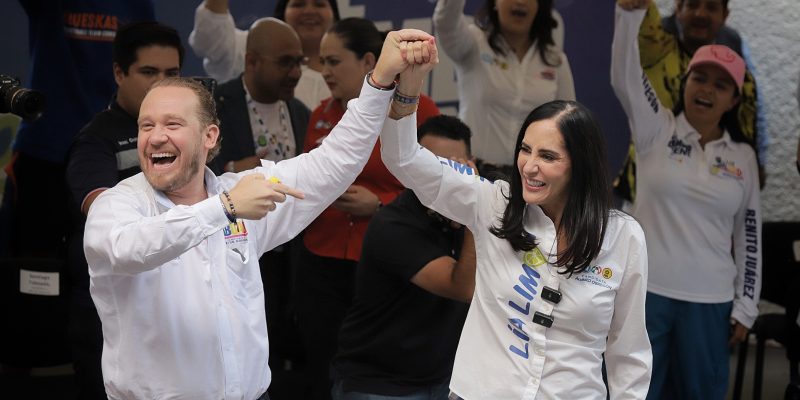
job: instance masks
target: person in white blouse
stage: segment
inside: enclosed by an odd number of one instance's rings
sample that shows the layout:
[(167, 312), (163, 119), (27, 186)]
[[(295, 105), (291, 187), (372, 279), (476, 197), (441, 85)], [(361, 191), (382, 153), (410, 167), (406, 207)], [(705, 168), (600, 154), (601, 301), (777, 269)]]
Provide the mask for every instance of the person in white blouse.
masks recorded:
[[(198, 56), (202, 57), (205, 72), (220, 82), (226, 82), (237, 77), (244, 71), (247, 31), (237, 28), (229, 11), (229, 0), (205, 0), (196, 8), (194, 28), (189, 37), (189, 44)], [(277, 0), (273, 16), (288, 23), (297, 33), (301, 40), (304, 54), (308, 59), (308, 65), (302, 66), (302, 74), (295, 91), (295, 96), (311, 110), (317, 107), (322, 100), (330, 96), (330, 92), (321, 75), (322, 66), (319, 55), (319, 50), (321, 38), (334, 22), (339, 20), (339, 13), (336, 0)]]
[(219, 148), (219, 130), (210, 93), (191, 79), (169, 78), (155, 84), (144, 98), (138, 118), (138, 153), (142, 171), (96, 197), (87, 217), (84, 246), (89, 268), (91, 294), (102, 322), (104, 342), (102, 364), (105, 387), (110, 399), (266, 399), (271, 378), (263, 288), (258, 267), (258, 256), (294, 237), (347, 189), (364, 166), (385, 121), (396, 75), (407, 67), (426, 68), (437, 60), (428, 50), (434, 38), (418, 30), (390, 31), (375, 70), (366, 78), (359, 98), (350, 102), (347, 112), (319, 149), (277, 163), (265, 160), (254, 170), (216, 177), (205, 164)]
[[(647, 276), (647, 253), (643, 231), (633, 218), (612, 209), (604, 140), (596, 122), (588, 110), (577, 102), (558, 100), (541, 105), (529, 113), (516, 137), (512, 159), (516, 162), (509, 181), (490, 182), (476, 175), (472, 168), (436, 156), (416, 143), (414, 116), (387, 121), (381, 134), (382, 158), (389, 170), (427, 207), (467, 227), (474, 235), (477, 259), (474, 294), (458, 346), (450, 384), (451, 399), (484, 400), (507, 399), (607, 399), (607, 388), (611, 399), (643, 399), (647, 393), (651, 370), (651, 350), (645, 327), (645, 300)], [(400, 76), (399, 93), (418, 94), (420, 88), (405, 84), (418, 81), (405, 77), (416, 72), (407, 70)], [(607, 387), (602, 374), (603, 360), (607, 369)]]
[(654, 368), (648, 399), (724, 399), (728, 388), (729, 347), (746, 339), (748, 330), (757, 319), (762, 277), (761, 217), (759, 178), (756, 155), (739, 128), (737, 113), (745, 77), (745, 62), (734, 50), (722, 45), (703, 45), (693, 55), (682, 83), (679, 100), (673, 110), (665, 108), (656, 95), (650, 82), (642, 70), (637, 36), (651, 0), (617, 0), (612, 50), (611, 85), (627, 115), (636, 152), (638, 192), (630, 211), (642, 225), (647, 238), (650, 269), (646, 307), (647, 327), (653, 350)]
[(433, 17), (435, 32), (442, 49), (455, 63), (459, 98), (459, 117), (472, 129), (474, 154), (478, 159), (478, 167), (484, 174), (496, 170), (509, 175), (514, 161), (510, 158), (514, 151), (515, 132), (530, 111), (537, 106), (554, 99), (575, 100), (575, 90), (571, 70), (566, 56), (561, 49), (563, 42), (563, 24), (552, 8), (553, 0), (487, 0), (475, 15), (475, 23), (470, 23), (462, 13), (467, 0), (438, 0)]

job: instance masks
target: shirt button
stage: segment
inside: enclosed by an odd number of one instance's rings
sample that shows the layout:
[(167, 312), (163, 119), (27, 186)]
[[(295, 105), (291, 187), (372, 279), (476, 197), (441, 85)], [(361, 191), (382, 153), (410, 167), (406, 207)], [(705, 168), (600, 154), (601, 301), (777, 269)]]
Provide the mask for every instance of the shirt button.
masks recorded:
[(534, 350), (535, 354), (539, 356), (544, 356), (544, 349), (540, 347), (535, 347)]

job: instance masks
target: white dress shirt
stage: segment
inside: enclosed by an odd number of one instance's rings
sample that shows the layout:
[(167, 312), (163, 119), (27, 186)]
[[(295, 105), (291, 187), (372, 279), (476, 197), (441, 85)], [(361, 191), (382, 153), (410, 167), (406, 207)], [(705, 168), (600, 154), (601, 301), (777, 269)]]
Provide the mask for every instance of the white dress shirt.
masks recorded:
[(676, 116), (660, 103), (640, 65), (637, 35), (646, 10), (628, 12), (617, 7), (614, 39), (612, 49), (611, 84), (627, 115), (636, 150), (637, 172), (637, 197), (630, 211), (641, 223), (649, 244), (649, 274), (648, 291), (670, 298), (699, 303), (720, 303), (733, 301), (732, 317), (749, 328), (757, 317), (761, 283), (761, 220), (759, 178), (755, 152), (747, 143), (733, 141), (726, 130), (720, 138), (701, 145), (699, 133), (689, 124), (683, 112)]
[[(360, 96), (349, 103), (348, 110), (322, 146), (308, 153), (276, 163), (264, 160), (256, 170), (216, 177), (206, 167), (205, 182), (209, 198), (191, 206), (175, 205), (162, 193), (153, 189), (141, 173), (123, 181), (101, 194), (93, 204), (87, 219), (84, 244), (90, 275), (90, 291), (102, 322), (104, 341), (102, 367), (106, 390), (111, 399), (255, 399), (266, 391), (271, 379), (268, 363), (268, 343), (263, 291), (258, 261), (261, 254), (295, 237), (350, 185), (363, 168), (384, 122), (392, 92), (374, 89), (365, 83)], [(254, 173), (278, 177), (284, 183), (305, 193), (306, 199), (300, 200), (290, 197), (261, 220), (238, 220), (234, 226), (226, 219), (218, 194), (235, 186), (241, 176)]]
[[(531, 45), (521, 61), (500, 35), (499, 41), (507, 54), (503, 55), (495, 53), (490, 47), (487, 34), (475, 25), (468, 22), (463, 13), (465, 0), (438, 0), (433, 17), (436, 36), (443, 51), (455, 62), (459, 100), (459, 116), (473, 131), (472, 146), (474, 155), (484, 161), (499, 165), (513, 164), (515, 139), (526, 116), (537, 106), (556, 99), (575, 100), (575, 89), (569, 64), (566, 55), (556, 46), (550, 48), (552, 59), (561, 61), (552, 66), (544, 64), (535, 45)], [(555, 38), (559, 40), (558, 30), (554, 30)]]
[[(194, 27), (189, 37), (189, 43), (196, 55), (203, 58), (203, 65), (207, 74), (215, 79), (220, 83), (224, 83), (238, 77), (244, 70), (246, 47), (247, 31), (236, 28), (232, 15), (228, 13), (223, 14), (211, 12), (202, 1), (196, 10)], [(310, 110), (314, 110), (322, 100), (331, 96), (329, 88), (320, 73), (305, 66), (301, 67), (302, 75), (295, 89), (295, 97), (306, 105)]]
[[(644, 316), (647, 273), (647, 254), (643, 232), (633, 218), (615, 211), (611, 215), (600, 254), (589, 269), (570, 278), (557, 272), (553, 253), (557, 248), (554, 225), (538, 206), (530, 205), (526, 207), (524, 225), (526, 231), (537, 236), (538, 247), (529, 253), (515, 252), (507, 241), (490, 234), (489, 228), (498, 224), (507, 203), (508, 184), (502, 180), (493, 184), (474, 175), (472, 169), (434, 155), (417, 144), (414, 116), (396, 121), (387, 121), (381, 134), (382, 156), (385, 165), (401, 182), (415, 192), (423, 204), (449, 218), (467, 226), (475, 236), (477, 262), (475, 291), (458, 346), (450, 387), (453, 392), (466, 400), (491, 399), (606, 399), (606, 388), (603, 382), (601, 368), (604, 352), (608, 375), (608, 384), (612, 399), (644, 399), (649, 386), (652, 357)], [(559, 290), (564, 296), (555, 306), (540, 296), (544, 286)], [(536, 311), (553, 317), (554, 321), (550, 329), (531, 321)]]

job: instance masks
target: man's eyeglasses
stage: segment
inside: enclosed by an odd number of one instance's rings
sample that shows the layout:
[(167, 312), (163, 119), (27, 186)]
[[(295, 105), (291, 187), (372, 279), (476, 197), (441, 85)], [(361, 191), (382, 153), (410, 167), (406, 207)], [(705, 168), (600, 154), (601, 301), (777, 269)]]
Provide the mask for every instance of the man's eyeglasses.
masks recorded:
[(308, 57), (302, 56), (297, 57), (289, 56), (284, 56), (275, 60), (276, 65), (280, 68), (285, 70), (289, 70), (295, 67), (300, 67), (307, 64), (309, 60)]

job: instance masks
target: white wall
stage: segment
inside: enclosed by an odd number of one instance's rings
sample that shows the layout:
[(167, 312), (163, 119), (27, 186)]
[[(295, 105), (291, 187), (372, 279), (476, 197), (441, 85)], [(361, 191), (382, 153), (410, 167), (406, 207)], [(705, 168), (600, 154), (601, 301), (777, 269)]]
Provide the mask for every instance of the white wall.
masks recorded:
[[(767, 184), (762, 193), (762, 208), (765, 221), (800, 221), (800, 177), (795, 167), (796, 152), (800, 127), (800, 109), (796, 96), (800, 71), (800, 0), (730, 0), (727, 24), (738, 31), (748, 44), (756, 71), (759, 98), (766, 110), (769, 142), (766, 165), (768, 177)], [(664, 16), (673, 11), (673, 0), (656, 0)]]

